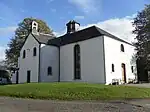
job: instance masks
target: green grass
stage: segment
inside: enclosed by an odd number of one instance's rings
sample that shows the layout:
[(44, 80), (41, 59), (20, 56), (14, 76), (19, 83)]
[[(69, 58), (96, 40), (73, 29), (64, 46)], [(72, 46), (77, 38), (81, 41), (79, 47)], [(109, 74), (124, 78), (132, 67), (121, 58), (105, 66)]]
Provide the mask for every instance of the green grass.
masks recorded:
[(144, 88), (131, 87), (123, 86), (109, 86), (98, 84), (77, 83), (38, 83), (40, 84), (34, 83), (30, 83), (32, 84), (28, 84), (10, 85), (0, 86), (0, 96), (4, 96), (15, 97), (24, 98), (43, 99), (62, 100), (114, 100), (125, 99), (144, 98), (150, 98), (150, 89)]

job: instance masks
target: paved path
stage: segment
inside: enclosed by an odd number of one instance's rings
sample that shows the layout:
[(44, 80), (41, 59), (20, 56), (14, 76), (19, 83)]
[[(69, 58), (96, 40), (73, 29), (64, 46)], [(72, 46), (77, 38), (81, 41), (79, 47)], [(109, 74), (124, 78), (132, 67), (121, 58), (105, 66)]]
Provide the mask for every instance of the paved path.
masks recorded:
[[(95, 102), (97, 101), (90, 102), (72, 101), (74, 102), (64, 101), (58, 101), (36, 100), (20, 99), (12, 98), (8, 98), (0, 97), (0, 112), (150, 112), (150, 106), (145, 107), (139, 106), (138, 105), (140, 104), (133, 105), (137, 101), (131, 101), (127, 103), (123, 102)], [(150, 104), (150, 101), (149, 102)], [(130, 104), (131, 103), (133, 104)]]
[(127, 86), (132, 86), (145, 88), (150, 88), (150, 83), (143, 83), (141, 84), (127, 84)]

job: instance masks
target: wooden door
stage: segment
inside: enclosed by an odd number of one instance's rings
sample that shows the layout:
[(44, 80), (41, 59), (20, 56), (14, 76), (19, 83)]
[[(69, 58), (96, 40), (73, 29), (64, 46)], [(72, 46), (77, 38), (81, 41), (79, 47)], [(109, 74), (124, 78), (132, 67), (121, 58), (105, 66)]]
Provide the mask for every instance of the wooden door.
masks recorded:
[(27, 71), (27, 83), (30, 83), (31, 71)]
[(122, 63), (122, 79), (124, 83), (128, 82), (126, 80), (126, 67), (124, 63)]
[(17, 70), (16, 75), (16, 84), (20, 83), (19, 82), (19, 72)]

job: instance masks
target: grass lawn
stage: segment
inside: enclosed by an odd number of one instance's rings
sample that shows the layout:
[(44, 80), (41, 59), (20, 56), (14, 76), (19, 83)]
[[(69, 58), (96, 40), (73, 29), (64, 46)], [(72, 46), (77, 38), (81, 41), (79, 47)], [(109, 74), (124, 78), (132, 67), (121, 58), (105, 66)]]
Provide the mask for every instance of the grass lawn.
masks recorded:
[(150, 98), (150, 89), (146, 88), (129, 87), (125, 86), (109, 86), (98, 84), (77, 83), (38, 83), (40, 84), (34, 83), (30, 83), (32, 84), (28, 84), (10, 85), (0, 86), (0, 96), (6, 96), (24, 98), (43, 99), (62, 100), (115, 100), (124, 99), (143, 98)]

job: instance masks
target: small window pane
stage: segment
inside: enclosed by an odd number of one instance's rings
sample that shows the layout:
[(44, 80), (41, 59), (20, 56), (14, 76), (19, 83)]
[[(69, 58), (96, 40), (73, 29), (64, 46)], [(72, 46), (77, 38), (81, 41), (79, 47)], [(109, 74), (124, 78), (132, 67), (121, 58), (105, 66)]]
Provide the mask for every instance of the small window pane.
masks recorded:
[(121, 44), (121, 51), (124, 52), (124, 46), (125, 45)]
[(52, 75), (52, 67), (48, 67), (48, 75)]
[(114, 68), (114, 64), (112, 64), (112, 72), (115, 72)]
[(23, 54), (23, 58), (27, 57), (26, 56), (26, 51), (24, 49)]
[(37, 55), (37, 51), (35, 46), (33, 49), (33, 56), (36, 56)]
[(134, 71), (134, 67), (132, 65), (131, 68), (132, 74)]

